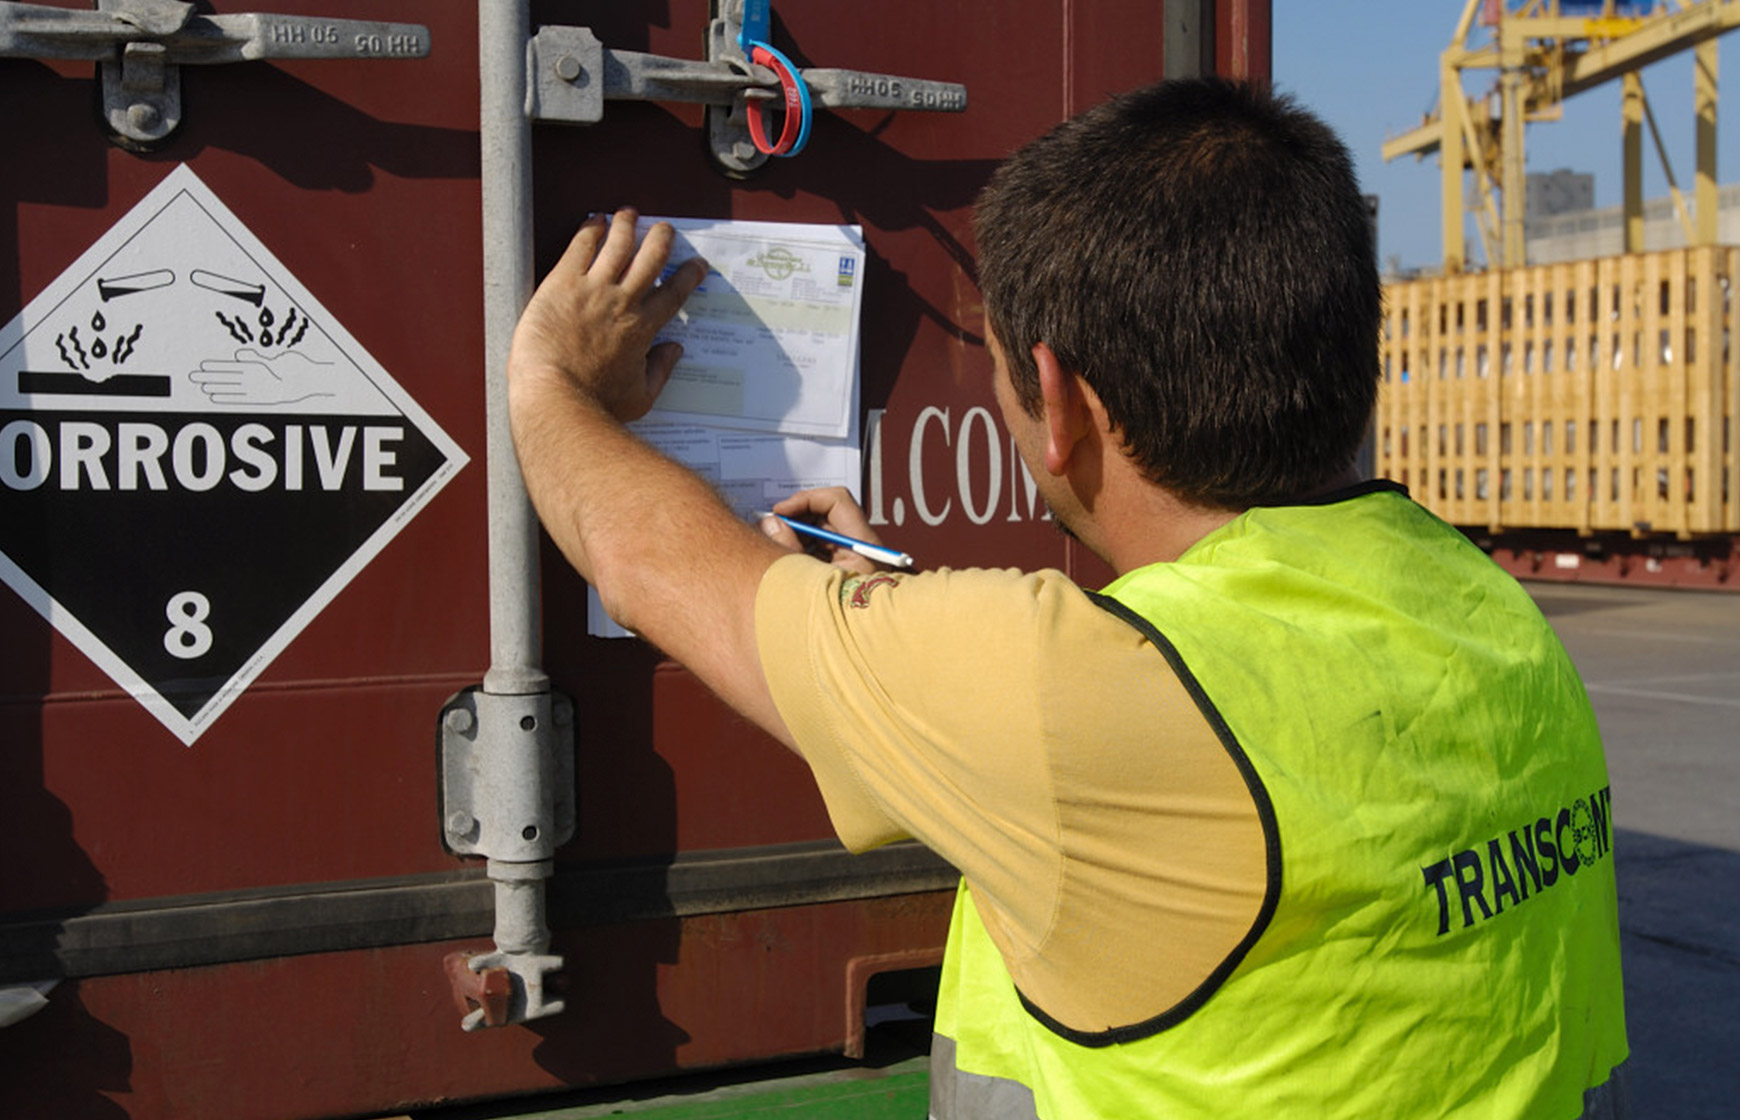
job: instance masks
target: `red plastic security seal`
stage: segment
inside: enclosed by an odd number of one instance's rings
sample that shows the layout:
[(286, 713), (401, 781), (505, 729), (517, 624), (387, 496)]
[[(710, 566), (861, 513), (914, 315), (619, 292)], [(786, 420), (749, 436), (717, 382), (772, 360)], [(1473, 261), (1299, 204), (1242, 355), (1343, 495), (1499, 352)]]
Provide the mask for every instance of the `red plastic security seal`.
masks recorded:
[(783, 53), (765, 43), (752, 42), (748, 45), (751, 62), (772, 69), (780, 80), (784, 106), (784, 121), (777, 141), (768, 141), (762, 99), (749, 99), (746, 104), (747, 125), (751, 140), (759, 152), (776, 156), (792, 156), (801, 151), (809, 138), (813, 109), (808, 89), (797, 69)]

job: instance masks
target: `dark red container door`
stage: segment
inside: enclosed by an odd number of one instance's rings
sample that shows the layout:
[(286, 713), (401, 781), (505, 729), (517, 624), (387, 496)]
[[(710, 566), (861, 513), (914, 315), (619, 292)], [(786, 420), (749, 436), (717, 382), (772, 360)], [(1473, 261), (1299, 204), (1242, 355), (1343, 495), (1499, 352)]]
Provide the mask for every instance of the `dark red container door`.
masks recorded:
[[(0, 869), (0, 988), (58, 979), (42, 1010), (0, 1031), (7, 1114), (34, 1117), (299, 1117), (349, 1115), (845, 1047), (865, 973), (927, 959), (940, 944), (949, 897), (899, 858), (874, 866), (884, 889), (845, 891), (783, 872), (780, 858), (832, 869), (827, 819), (802, 767), (641, 645), (584, 637), (584, 587), (545, 553), (546, 666), (577, 707), (579, 825), (551, 887), (555, 950), (568, 958), (568, 1011), (529, 1026), (463, 1034), (441, 962), (452, 949), (488, 947), (490, 893), (478, 867), (442, 849), (435, 746), (439, 708), (488, 667), (477, 9), (456, 0), (262, 0), (274, 12), (422, 24), (428, 55), (180, 67), (181, 126), (155, 151), (129, 152), (105, 138), (92, 63), (0, 58), (8, 153), (0, 168), (0, 445), (0, 813), (11, 841)], [(897, 0), (879, 5), (775, 4), (774, 42), (799, 63), (963, 82), (970, 102), (964, 114), (849, 111), (819, 116), (807, 151), (738, 182), (712, 169), (697, 108), (611, 101), (598, 125), (535, 127), (536, 253), (547, 264), (584, 213), (628, 203), (655, 214), (863, 225), (868, 251), (861, 339), (867, 504), (885, 537), (932, 565), (1058, 565), (1097, 579), (1035, 506), (990, 395), (968, 221), (972, 199), (1000, 157), (1075, 110), (1161, 75), (1162, 5), (1021, 0), (975, 5)], [(699, 58), (706, 2), (534, 4), (535, 23), (590, 26), (607, 47)], [(1267, 2), (1251, 0), (1217, 10), (1216, 65), (1227, 73), (1267, 73)], [(410, 44), (381, 42), (364, 54), (410, 54)]]

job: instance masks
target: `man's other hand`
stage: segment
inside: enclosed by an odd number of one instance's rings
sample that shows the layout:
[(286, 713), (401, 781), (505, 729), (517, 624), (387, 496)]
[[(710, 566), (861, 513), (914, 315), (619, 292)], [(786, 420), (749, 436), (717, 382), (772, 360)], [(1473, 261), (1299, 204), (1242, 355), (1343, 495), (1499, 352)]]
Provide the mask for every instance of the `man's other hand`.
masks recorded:
[[(848, 490), (839, 486), (799, 491), (773, 505), (774, 513), (815, 524), (838, 533), (872, 544), (882, 543), (870, 525), (866, 514)], [(885, 569), (871, 560), (848, 549), (800, 536), (776, 517), (762, 518), (760, 525), (766, 535), (790, 551), (806, 551), (845, 570), (861, 574), (871, 574)]]
[(676, 235), (667, 223), (657, 223), (636, 246), (636, 212), (624, 208), (607, 219), (597, 214), (583, 223), (562, 256), (534, 293), (515, 330), (507, 366), (513, 412), (529, 406), (539, 390), (561, 385), (582, 393), (623, 423), (640, 418), (651, 408), (683, 351), (674, 341), (653, 345), (653, 337), (669, 322), (707, 273), (706, 261), (693, 257), (658, 283)]

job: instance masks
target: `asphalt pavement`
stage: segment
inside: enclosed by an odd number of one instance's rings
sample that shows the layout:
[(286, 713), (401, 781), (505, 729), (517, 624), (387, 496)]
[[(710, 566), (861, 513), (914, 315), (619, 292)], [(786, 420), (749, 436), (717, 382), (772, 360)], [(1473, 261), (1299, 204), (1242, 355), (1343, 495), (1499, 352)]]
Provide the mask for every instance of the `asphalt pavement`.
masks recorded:
[(1611, 779), (1634, 1114), (1640, 1120), (1738, 1117), (1740, 1113), (1740, 592), (1696, 592), (1535, 583), (1528, 585), (1582, 673), (1602, 726)]

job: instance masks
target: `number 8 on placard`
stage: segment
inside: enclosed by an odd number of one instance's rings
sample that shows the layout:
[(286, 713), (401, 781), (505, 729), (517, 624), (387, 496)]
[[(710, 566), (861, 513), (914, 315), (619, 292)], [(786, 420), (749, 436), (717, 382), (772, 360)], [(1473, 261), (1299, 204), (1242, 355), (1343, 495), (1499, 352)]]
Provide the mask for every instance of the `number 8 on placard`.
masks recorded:
[(166, 609), (166, 616), (170, 625), (163, 638), (164, 648), (174, 657), (190, 660), (205, 655), (211, 648), (214, 639), (210, 628), (204, 624), (210, 613), (210, 602), (205, 595), (192, 591), (185, 591), (170, 597)]

